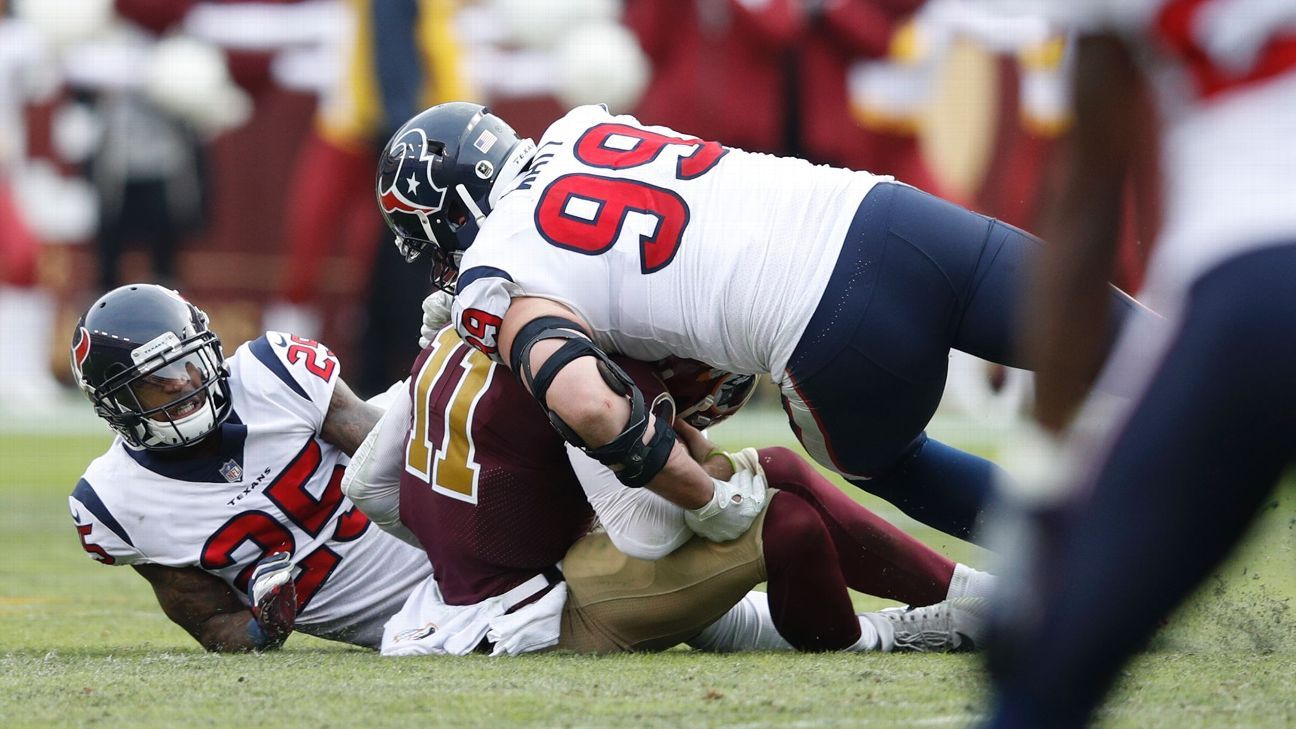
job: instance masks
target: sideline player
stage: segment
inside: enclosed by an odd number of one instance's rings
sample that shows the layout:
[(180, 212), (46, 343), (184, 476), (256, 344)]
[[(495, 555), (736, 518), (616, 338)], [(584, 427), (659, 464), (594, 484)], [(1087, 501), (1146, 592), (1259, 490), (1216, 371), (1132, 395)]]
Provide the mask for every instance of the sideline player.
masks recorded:
[[(924, 431), (942, 395), (951, 347), (1003, 365), (1029, 365), (1016, 350), (1019, 295), (1035, 238), (885, 177), (728, 148), (590, 106), (576, 108), (548, 128), (537, 147), (481, 106), (451, 102), (424, 111), (395, 133), (381, 159), (377, 183), (378, 202), (406, 257), (432, 256), (437, 284), (456, 293), (452, 318), (465, 340), (516, 371), (569, 440), (617, 471), (628, 486), (646, 486), (686, 506), (705, 505), (716, 487), (675, 438), (668, 424), (633, 412), (634, 383), (599, 374), (604, 351), (652, 362), (675, 354), (737, 373), (773, 375), (795, 434), (816, 460), (923, 522), (964, 539), (971, 534), (998, 471), (990, 462), (929, 439)], [(1120, 320), (1133, 305), (1114, 289), (1101, 310)]]
[(292, 630), (377, 649), (384, 623), (431, 570), (423, 553), (375, 527), (343, 495), (339, 484), (348, 458), (381, 416), (381, 409), (358, 399), (341, 379), (339, 359), (318, 342), (272, 331), (242, 346), (227, 360), (205, 314), (170, 289), (140, 283), (114, 289), (95, 302), (80, 320), (72, 341), (72, 367), (77, 383), (118, 436), (106, 452), (90, 464), (68, 500), (82, 547), (99, 563), (131, 566), (150, 582), (165, 613), (211, 652), (277, 649)]
[(1102, 374), (1132, 384), (1137, 395), (1110, 417), (1102, 417), (1100, 399), (1091, 397), (1075, 422), (1067, 454), (1080, 460), (1076, 487), (1038, 518), (1039, 564), (1025, 568), (1029, 589), (997, 607), (1006, 629), (991, 656), (996, 692), (993, 727), (1078, 727), (1085, 724), (1127, 659), (1240, 539), (1284, 470), (1296, 460), (1296, 146), (1290, 142), (1296, 114), (1296, 5), (1258, 0), (1144, 0), (1121, 3), (1072, 2), (1081, 30), (1075, 70), (1077, 119), (1064, 199), (1056, 214), (1056, 254), (1044, 257), (1032, 344), (1038, 353), (1038, 416), (1043, 427), (1062, 433), (1090, 381), (1067, 364), (1100, 359), (1102, 326), (1092, 315), (1115, 250), (1119, 181), (1136, 153), (1128, 100), (1141, 83), (1152, 80), (1161, 92), (1161, 151), (1167, 216), (1143, 287), (1149, 303), (1168, 318), (1162, 327), (1131, 326)]
[[(435, 334), (413, 367), (409, 397), (396, 400), (358, 451), (344, 482), (344, 491), (383, 528), (407, 527), (426, 549), (435, 572), (388, 625), (383, 650), (385, 654), (464, 653), (483, 647), (501, 655), (554, 647), (583, 653), (663, 649), (684, 641), (711, 650), (794, 647), (804, 650), (948, 650), (974, 647), (983, 602), (966, 596), (987, 594), (991, 581), (986, 575), (949, 561), (856, 504), (789, 450), (776, 448), (725, 455), (686, 423), (678, 424), (691, 453), (721, 482), (758, 473), (778, 490), (753, 515), (754, 524), (723, 545), (692, 536), (683, 510), (648, 491), (624, 487), (610, 470), (564, 442), (518, 382), (449, 327)], [(625, 371), (653, 402), (653, 409), (670, 423), (674, 404), (649, 365), (621, 358)], [(927, 608), (856, 616), (846, 586)], [(726, 376), (708, 381), (706, 390), (723, 394), (728, 383), (734, 398), (691, 415), (716, 421), (744, 400), (742, 378), (726, 383)], [(675, 384), (696, 375), (675, 363)], [(768, 578), (769, 598), (747, 591)], [(605, 531), (586, 536), (596, 515)]]

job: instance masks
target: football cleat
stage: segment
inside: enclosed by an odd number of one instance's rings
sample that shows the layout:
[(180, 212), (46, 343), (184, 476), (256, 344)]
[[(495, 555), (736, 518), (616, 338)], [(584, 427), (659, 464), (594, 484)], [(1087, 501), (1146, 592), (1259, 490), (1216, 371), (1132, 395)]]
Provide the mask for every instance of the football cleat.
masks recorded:
[(975, 650), (983, 645), (989, 610), (989, 601), (984, 598), (965, 597), (956, 598), (920, 608), (891, 608), (863, 616), (879, 630), (882, 650), (886, 652), (962, 652)]

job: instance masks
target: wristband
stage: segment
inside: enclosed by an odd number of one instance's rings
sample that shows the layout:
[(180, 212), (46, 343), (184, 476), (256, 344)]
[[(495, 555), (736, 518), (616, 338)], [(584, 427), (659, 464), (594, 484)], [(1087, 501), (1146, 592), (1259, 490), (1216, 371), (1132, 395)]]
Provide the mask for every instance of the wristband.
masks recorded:
[(718, 448), (709, 452), (703, 459), (704, 462), (709, 460), (715, 456), (722, 456), (728, 461), (733, 471), (736, 473), (740, 470), (734, 457), (730, 453)]
[(247, 632), (256, 650), (260, 650), (265, 648), (273, 642), (266, 634), (259, 621), (255, 617), (248, 623)]

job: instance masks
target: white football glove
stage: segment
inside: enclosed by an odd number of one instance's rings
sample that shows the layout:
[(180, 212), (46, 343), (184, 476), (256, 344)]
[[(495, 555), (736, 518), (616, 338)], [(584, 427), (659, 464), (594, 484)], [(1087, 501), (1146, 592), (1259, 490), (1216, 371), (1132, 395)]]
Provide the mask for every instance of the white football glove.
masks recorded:
[(438, 331), (445, 327), (451, 320), (451, 307), (453, 300), (453, 296), (445, 291), (437, 290), (423, 300), (422, 304), (423, 316), (419, 343), (421, 348), (428, 347)]
[(767, 485), (763, 474), (745, 470), (736, 472), (728, 482), (712, 479), (714, 490), (711, 501), (697, 509), (684, 511), (686, 525), (695, 533), (713, 542), (724, 542), (733, 540), (743, 535), (762, 511), (766, 498)]
[(261, 559), (254, 568), (249, 583), (249, 594), (252, 604), (251, 611), (271, 646), (281, 643), (293, 629), (297, 611), (292, 555), (289, 551), (275, 553)]

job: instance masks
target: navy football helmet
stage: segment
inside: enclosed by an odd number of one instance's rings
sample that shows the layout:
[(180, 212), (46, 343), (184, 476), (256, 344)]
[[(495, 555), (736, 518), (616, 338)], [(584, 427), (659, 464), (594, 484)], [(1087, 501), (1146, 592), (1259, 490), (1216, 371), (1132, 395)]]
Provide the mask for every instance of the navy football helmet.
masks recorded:
[(219, 337), (208, 328), (208, 316), (171, 289), (149, 284), (131, 284), (114, 289), (97, 300), (81, 318), (72, 338), (71, 363), (74, 378), (93, 404), (95, 410), (131, 447), (153, 450), (169, 450), (193, 445), (215, 431), (232, 413), (228, 374)]
[(406, 122), (391, 138), (380, 158), (376, 183), (376, 194), (383, 217), (396, 237), (396, 245), (408, 262), (426, 253), (432, 258), (432, 282), (439, 288), (453, 294), (460, 256), (472, 244), (479, 227), (497, 199), (492, 193), (497, 181), (512, 179), (529, 160), (536, 146), (529, 140), (520, 139), (508, 124), (481, 105), (464, 102), (452, 102), (431, 107)]

